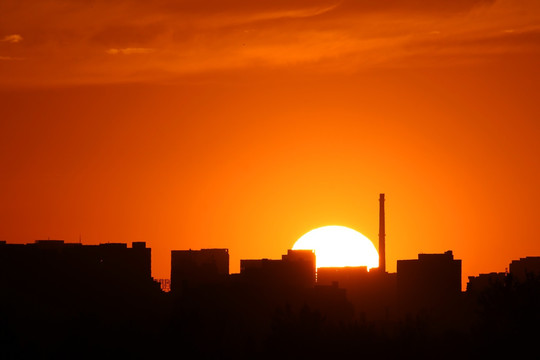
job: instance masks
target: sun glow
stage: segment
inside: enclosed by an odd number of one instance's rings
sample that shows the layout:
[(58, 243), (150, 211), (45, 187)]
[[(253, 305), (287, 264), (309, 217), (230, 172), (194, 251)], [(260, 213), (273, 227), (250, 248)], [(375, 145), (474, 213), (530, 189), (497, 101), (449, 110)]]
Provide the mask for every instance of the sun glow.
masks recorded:
[(352, 229), (342, 226), (326, 226), (309, 231), (299, 238), (293, 246), (293, 250), (315, 250), (317, 268), (324, 267), (367, 266), (369, 270), (379, 266), (379, 258), (378, 253), (373, 244), (369, 239), (360, 233)]

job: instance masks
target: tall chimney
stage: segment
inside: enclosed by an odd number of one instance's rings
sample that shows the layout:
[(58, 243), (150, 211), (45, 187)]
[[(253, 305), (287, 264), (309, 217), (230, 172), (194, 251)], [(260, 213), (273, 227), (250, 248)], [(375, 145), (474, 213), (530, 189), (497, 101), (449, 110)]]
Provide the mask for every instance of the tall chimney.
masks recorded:
[(380, 210), (379, 215), (379, 270), (382, 272), (386, 272), (385, 244), (385, 210), (384, 206), (385, 198), (385, 194), (380, 194), (379, 201)]

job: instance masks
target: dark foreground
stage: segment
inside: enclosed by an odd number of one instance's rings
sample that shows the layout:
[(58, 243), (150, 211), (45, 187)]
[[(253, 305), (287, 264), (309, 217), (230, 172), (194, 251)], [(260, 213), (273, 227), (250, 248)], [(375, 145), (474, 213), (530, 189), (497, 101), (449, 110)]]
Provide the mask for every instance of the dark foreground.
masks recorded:
[(415, 312), (402, 313), (383, 319), (373, 319), (361, 309), (351, 309), (348, 303), (333, 303), (331, 307), (318, 305), (301, 296), (273, 296), (253, 289), (249, 291), (218, 287), (192, 290), (179, 296), (161, 292), (158, 287), (135, 284), (108, 284), (93, 288), (52, 288), (45, 280), (41, 284), (11, 284), (11, 288), (3, 287), (0, 302), (0, 359), (53, 359), (138, 358), (151, 359), (214, 358), (218, 359), (269, 358), (335, 359), (340, 358), (485, 358), (489, 356), (516, 358), (531, 352), (537, 358), (540, 329), (540, 278), (532, 276), (520, 284), (510, 278), (504, 283), (494, 284), (481, 293), (473, 295), (465, 293), (454, 306), (444, 309), (423, 309)]

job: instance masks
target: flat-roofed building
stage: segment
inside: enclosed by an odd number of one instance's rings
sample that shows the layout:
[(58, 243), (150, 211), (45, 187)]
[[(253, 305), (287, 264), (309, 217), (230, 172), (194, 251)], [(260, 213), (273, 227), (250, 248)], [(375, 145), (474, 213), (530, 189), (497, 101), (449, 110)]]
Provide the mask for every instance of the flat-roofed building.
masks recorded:
[(418, 259), (397, 261), (397, 281), (398, 303), (405, 311), (413, 311), (423, 309), (440, 308), (453, 303), (458, 299), (461, 293), (461, 260), (454, 259), (452, 251), (448, 251), (442, 254), (419, 254)]
[(524, 282), (528, 276), (540, 276), (540, 257), (536, 256), (530, 257), (521, 258), (518, 260), (513, 260), (510, 264), (510, 273), (515, 281)]
[(505, 284), (507, 277), (507, 273), (501, 272), (493, 272), (485, 274), (480, 274), (477, 276), (469, 276), (466, 290), (468, 294), (477, 295), (481, 293), (485, 290), (489, 288), (498, 284), (501, 285)]
[(147, 247), (145, 242), (133, 242), (131, 248), (124, 243), (105, 243), (97, 245), (84, 245), (80, 243), (66, 243), (62, 240), (38, 240), (33, 243), (23, 244), (9, 244), (5, 242), (0, 242), (0, 286), (9, 289), (18, 289), (24, 293), (41, 292), (49, 294), (86, 294), (90, 292), (108, 294), (123, 289), (154, 289), (155, 285), (151, 276), (151, 249)]
[(340, 288), (345, 290), (347, 298), (354, 307), (356, 316), (373, 320), (387, 319), (393, 316), (395, 311), (396, 293), (396, 274), (379, 271), (376, 268), (369, 271), (366, 266), (359, 266), (355, 267), (333, 267), (319, 268), (317, 271), (317, 284), (325, 286), (336, 284)]
[(180, 292), (189, 288), (222, 283), (226, 281), (229, 274), (229, 256), (228, 249), (209, 249), (193, 250), (175, 250), (171, 251), (171, 282), (170, 284), (171, 292), (176, 293)]
[(241, 260), (240, 273), (242, 278), (247, 282), (258, 283), (268, 288), (284, 287), (303, 288), (313, 287), (315, 283), (315, 274), (316, 270), (315, 255), (312, 250), (288, 250), (287, 254), (282, 256), (281, 260), (266, 259), (246, 260)]

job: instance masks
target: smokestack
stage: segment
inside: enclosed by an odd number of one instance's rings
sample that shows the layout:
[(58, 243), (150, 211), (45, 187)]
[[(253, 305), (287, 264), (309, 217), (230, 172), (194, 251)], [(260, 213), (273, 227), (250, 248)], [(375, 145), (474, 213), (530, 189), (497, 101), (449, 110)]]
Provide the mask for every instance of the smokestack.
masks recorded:
[(385, 194), (380, 194), (379, 201), (380, 212), (379, 213), (379, 270), (382, 272), (386, 272), (385, 246), (385, 210), (384, 206), (385, 198)]

